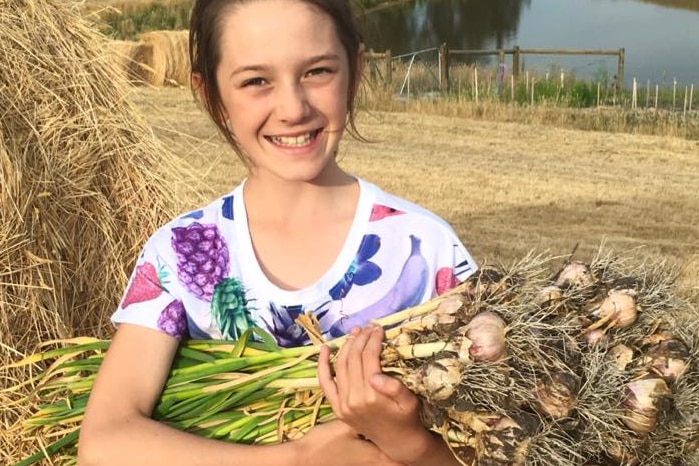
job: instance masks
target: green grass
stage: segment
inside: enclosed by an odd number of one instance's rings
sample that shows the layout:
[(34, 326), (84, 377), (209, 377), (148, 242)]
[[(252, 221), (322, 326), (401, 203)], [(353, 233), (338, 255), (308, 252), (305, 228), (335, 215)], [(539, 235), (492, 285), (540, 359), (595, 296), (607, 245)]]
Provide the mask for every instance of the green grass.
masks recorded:
[(139, 35), (145, 32), (156, 30), (181, 30), (189, 28), (189, 18), (193, 0), (181, 1), (174, 0), (169, 2), (159, 3), (132, 3), (116, 5), (112, 8), (106, 9), (99, 13), (99, 17), (102, 23), (101, 30), (107, 36), (120, 40), (137, 40)]

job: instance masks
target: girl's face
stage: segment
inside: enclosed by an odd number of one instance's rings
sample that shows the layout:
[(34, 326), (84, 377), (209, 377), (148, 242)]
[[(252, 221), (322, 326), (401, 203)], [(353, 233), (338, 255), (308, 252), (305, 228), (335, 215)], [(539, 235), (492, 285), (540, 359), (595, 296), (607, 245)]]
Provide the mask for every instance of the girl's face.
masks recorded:
[(347, 54), (338, 38), (332, 19), (326, 14), (299, 0), (255, 0), (239, 4), (224, 17), (220, 46), (221, 59), (216, 76), (229, 125), (251, 163), (251, 176), (290, 181), (319, 181), (330, 174), (336, 165), (334, 156), (345, 127), (349, 89), (349, 67)]

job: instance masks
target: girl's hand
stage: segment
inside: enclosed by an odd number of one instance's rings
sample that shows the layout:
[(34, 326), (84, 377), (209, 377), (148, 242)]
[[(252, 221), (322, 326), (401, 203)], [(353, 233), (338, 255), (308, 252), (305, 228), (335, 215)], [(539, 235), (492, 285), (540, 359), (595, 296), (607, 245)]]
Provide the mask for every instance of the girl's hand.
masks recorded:
[(310, 430), (303, 438), (298, 441), (297, 458), (299, 466), (310, 466), (314, 465), (323, 466), (330, 464), (334, 466), (406, 466), (391, 459), (372, 443), (361, 438), (355, 430), (342, 421), (335, 420), (317, 426)]
[(340, 350), (335, 362), (335, 378), (330, 371), (330, 349), (324, 346), (320, 353), (318, 373), (320, 384), (336, 416), (361, 435), (375, 444), (389, 457), (398, 462), (405, 463), (420, 462), (435, 440), (420, 422), (419, 415), (419, 399), (398, 380), (382, 374), (380, 358), (384, 333), (380, 326), (370, 326), (365, 328), (353, 330)]

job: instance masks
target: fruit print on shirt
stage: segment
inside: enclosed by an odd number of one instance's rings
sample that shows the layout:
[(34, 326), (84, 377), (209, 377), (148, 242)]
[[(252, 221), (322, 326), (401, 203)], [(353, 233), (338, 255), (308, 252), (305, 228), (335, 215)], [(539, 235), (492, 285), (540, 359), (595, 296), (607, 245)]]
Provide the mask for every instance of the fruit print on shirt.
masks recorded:
[(135, 273), (124, 298), (120, 306), (124, 309), (133, 304), (148, 301), (155, 299), (161, 295), (164, 289), (161, 283), (166, 282), (167, 273), (161, 268), (158, 270), (155, 265), (149, 262), (145, 262), (137, 267)]
[(177, 258), (177, 274), (179, 282), (191, 293), (201, 300), (210, 302), (216, 285), (229, 273), (229, 253), (227, 245), (216, 224), (201, 224), (197, 222), (193, 222), (186, 227), (178, 227), (172, 228), (171, 244)]
[(185, 309), (181, 301), (173, 300), (161, 313), (157, 322), (158, 329), (176, 338), (183, 338), (187, 336), (188, 332), (186, 314)]
[(405, 262), (395, 283), (382, 298), (365, 308), (339, 320), (331, 326), (329, 332), (334, 338), (350, 332), (353, 327), (366, 325), (372, 320), (381, 318), (420, 303), (427, 288), (429, 277), (427, 260), (422, 256), (420, 248), (421, 240), (414, 235), (410, 235), (411, 249), (410, 255)]
[(234, 340), (238, 340), (245, 331), (255, 325), (253, 318), (248, 308), (248, 303), (243, 286), (237, 278), (226, 278), (216, 285), (214, 291), (211, 302), (211, 312), (224, 339)]
[(392, 207), (379, 204), (374, 204), (371, 212), (369, 221), (371, 222), (380, 220), (386, 217), (397, 215), (401, 215), (405, 213)]
[(221, 212), (223, 217), (230, 220), (234, 220), (234, 213), (233, 208), (234, 202), (234, 198), (231, 194), (230, 196), (226, 196), (223, 200), (223, 205), (222, 203)]

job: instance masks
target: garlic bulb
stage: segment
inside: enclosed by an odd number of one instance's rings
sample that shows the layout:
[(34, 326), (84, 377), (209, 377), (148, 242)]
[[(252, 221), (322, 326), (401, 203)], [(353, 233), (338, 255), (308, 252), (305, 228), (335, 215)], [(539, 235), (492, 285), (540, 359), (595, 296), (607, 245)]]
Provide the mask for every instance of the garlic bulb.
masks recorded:
[(638, 312), (638, 308), (635, 298), (629, 294), (619, 291), (611, 291), (597, 306), (593, 308), (590, 314), (594, 318), (598, 320), (587, 328), (590, 330), (606, 326), (607, 329), (612, 328), (625, 328), (631, 326), (636, 320)]
[(640, 460), (636, 456), (624, 449), (621, 445), (617, 444), (607, 450), (607, 454), (620, 465), (627, 466), (636, 466), (640, 464)]
[(578, 381), (572, 375), (564, 373), (554, 373), (549, 381), (538, 384), (536, 388), (536, 397), (539, 411), (555, 419), (561, 419), (569, 416), (577, 404)]
[(584, 288), (592, 286), (595, 281), (592, 273), (589, 267), (585, 263), (578, 261), (572, 261), (565, 265), (559, 272), (554, 282), (554, 285), (563, 289), (572, 287), (577, 288)]
[(487, 361), (494, 362), (504, 358), (506, 351), (506, 327), (504, 322), (499, 316), (494, 313), (489, 311), (478, 313), (468, 324), (465, 330), (465, 336), (472, 342), (468, 350), (473, 361)]
[(491, 430), (483, 433), (481, 437), (483, 449), (479, 458), (479, 464), (506, 464), (512, 466), (523, 466), (526, 461), (527, 452), (531, 443), (531, 439), (536, 429), (536, 421), (531, 418), (522, 416), (519, 420), (506, 416), (501, 416), (499, 420), (493, 425)]
[(534, 302), (538, 305), (542, 307), (550, 305), (562, 299), (563, 293), (561, 288), (555, 285), (549, 285), (541, 289), (534, 298)]
[(620, 343), (619, 345), (616, 345), (608, 350), (607, 355), (611, 359), (619, 371), (624, 371), (633, 360), (633, 350), (629, 347)]
[(407, 387), (433, 401), (443, 401), (449, 399), (454, 393), (461, 381), (461, 365), (456, 357), (446, 357), (431, 361), (414, 372), (409, 374), (405, 378), (405, 383)]
[(449, 296), (439, 303), (438, 307), (433, 311), (420, 318), (419, 328), (423, 329), (434, 330), (440, 333), (448, 333), (456, 329), (460, 324), (460, 311), (464, 304), (459, 296)]
[(609, 338), (606, 334), (604, 330), (600, 329), (592, 329), (584, 333), (584, 339), (588, 346), (593, 347), (600, 347), (605, 348), (609, 343)]
[(623, 420), (628, 427), (635, 432), (642, 435), (648, 434), (654, 427), (657, 421), (658, 413), (664, 400), (671, 392), (664, 380), (660, 378), (647, 378), (635, 380), (631, 382), (627, 385), (624, 399), (622, 403), (626, 410)]
[(649, 349), (641, 358), (641, 365), (645, 366), (658, 375), (668, 383), (672, 384), (684, 374), (688, 370), (690, 356), (689, 351), (684, 343), (677, 339), (670, 338), (660, 342)]

